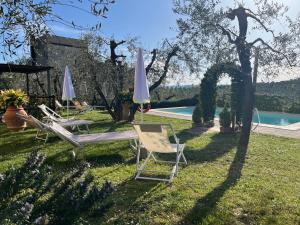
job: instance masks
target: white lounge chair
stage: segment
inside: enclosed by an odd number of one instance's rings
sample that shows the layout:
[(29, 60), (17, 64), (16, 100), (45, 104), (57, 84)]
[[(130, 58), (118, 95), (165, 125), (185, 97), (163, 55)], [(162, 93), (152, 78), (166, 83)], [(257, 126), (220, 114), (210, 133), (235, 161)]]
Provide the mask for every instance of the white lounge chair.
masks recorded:
[(31, 125), (32, 127), (36, 128), (37, 132), (35, 137), (37, 140), (41, 140), (45, 143), (47, 142), (49, 135), (49, 133), (47, 129), (44, 125), (43, 123), (36, 123), (32, 118), (32, 116), (16, 113), (16, 116), (21, 119), (27, 122), (27, 124)]
[(78, 147), (82, 147), (86, 144), (91, 143), (95, 143), (107, 141), (128, 140), (136, 140), (138, 137), (135, 131), (110, 132), (106, 133), (85, 134), (81, 135), (75, 135), (67, 130), (57, 123), (56, 122), (52, 122), (46, 125), (51, 131), (62, 139), (72, 144), (73, 146)]
[(102, 110), (100, 109), (104, 110), (105, 108), (105, 106), (101, 106), (100, 104), (100, 106), (94, 105), (89, 105), (86, 101), (82, 101), (82, 106), (85, 107), (90, 108), (94, 110), (97, 109), (95, 110), (99, 109)]
[(55, 104), (58, 109), (61, 110), (65, 110), (65, 107), (57, 100), (55, 100)]
[[(46, 143), (49, 137), (49, 130), (47, 126), (45, 126), (45, 124), (41, 122), (41, 123), (36, 122), (37, 119), (31, 116), (28, 116), (20, 114), (17, 113), (17, 116), (27, 122), (27, 123), (35, 128), (36, 128), (37, 132), (35, 137), (37, 140), (41, 140), (45, 142), (43, 143)], [(71, 120), (67, 121), (58, 123), (63, 127), (69, 127), (73, 128), (81, 125), (84, 124), (87, 126), (87, 130), (89, 133), (88, 125), (84, 120), (82, 123), (82, 120)], [(90, 121), (91, 123), (93, 122), (91, 121)]]
[(53, 121), (47, 124), (44, 123), (40, 121), (34, 117), (29, 115), (28, 117), (30, 118), (30, 122), (33, 126), (38, 128), (44, 131), (53, 133), (57, 136), (73, 145), (75, 147), (82, 147), (86, 144), (93, 143), (98, 143), (108, 141), (129, 140), (137, 140), (138, 137), (135, 131), (110, 132), (106, 133), (85, 134), (81, 135), (76, 135), (70, 132), (63, 127), (59, 124)]
[[(138, 150), (137, 155), (137, 173), (134, 179), (142, 179), (163, 181), (171, 183), (173, 179), (178, 173), (179, 167), (179, 163), (183, 163), (187, 164), (186, 158), (183, 153), (185, 144), (180, 144), (179, 140), (176, 136), (173, 128), (171, 124), (133, 124), (134, 127), (138, 135), (139, 139), (139, 143), (137, 149)], [(156, 162), (165, 163), (170, 163), (174, 164), (174, 165), (169, 178), (168, 179), (164, 179), (156, 177), (144, 176), (140, 175), (144, 172), (161, 172), (163, 171), (149, 170), (145, 170), (145, 167), (151, 158)], [(160, 153), (169, 154), (171, 153), (176, 154), (176, 161), (163, 161), (159, 160), (153, 155), (156, 153)], [(140, 165), (140, 153), (141, 147), (145, 148), (148, 151), (148, 155), (144, 162)], [(166, 128), (165, 130), (165, 126), (169, 127), (173, 134), (175, 140), (175, 144), (170, 144), (168, 133)], [(183, 162), (180, 162), (181, 158), (183, 159)]]
[(75, 120), (74, 118), (68, 119), (70, 120), (62, 118), (61, 116), (45, 105), (43, 104), (38, 106), (42, 111), (47, 118), (51, 121), (54, 121), (60, 124), (60, 125), (64, 127), (68, 127), (77, 128), (78, 131), (81, 132), (80, 126), (85, 126), (88, 133), (89, 133), (89, 125), (90, 125), (94, 123), (93, 121), (85, 120)]

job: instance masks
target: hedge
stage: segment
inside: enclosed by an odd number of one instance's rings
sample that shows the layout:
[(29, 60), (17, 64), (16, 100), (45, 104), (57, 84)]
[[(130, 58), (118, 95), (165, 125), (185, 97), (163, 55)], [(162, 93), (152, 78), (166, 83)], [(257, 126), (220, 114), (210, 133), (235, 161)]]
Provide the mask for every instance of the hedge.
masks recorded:
[[(300, 103), (293, 103), (289, 102), (289, 100), (283, 97), (274, 95), (263, 95), (257, 94), (256, 97), (255, 107), (259, 110), (266, 111), (272, 111), (283, 112), (296, 113), (300, 114)], [(196, 105), (198, 101), (197, 100), (198, 96), (194, 96), (193, 98), (181, 99), (182, 100), (171, 101), (151, 102), (151, 108), (164, 108), (175, 107), (194, 106)], [(223, 107), (225, 103), (225, 99), (223, 98), (217, 98), (217, 106), (219, 107)]]

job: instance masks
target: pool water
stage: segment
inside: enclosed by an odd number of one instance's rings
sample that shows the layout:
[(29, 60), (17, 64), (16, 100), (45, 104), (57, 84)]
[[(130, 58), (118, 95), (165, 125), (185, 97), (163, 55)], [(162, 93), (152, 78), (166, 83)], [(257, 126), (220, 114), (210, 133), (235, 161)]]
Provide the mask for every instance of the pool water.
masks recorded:
[[(281, 113), (277, 112), (273, 112), (259, 111), (260, 123), (273, 125), (282, 126), (289, 125), (291, 124), (300, 122), (300, 115), (298, 114)], [(160, 109), (159, 111), (175, 113), (187, 115), (192, 115), (192, 114), (194, 107), (180, 107), (178, 108), (172, 108)], [(256, 112), (254, 112), (253, 118), (253, 122), (256, 123), (258, 122), (258, 116)], [(221, 112), (222, 108), (217, 107), (215, 116), (219, 118), (219, 113)]]

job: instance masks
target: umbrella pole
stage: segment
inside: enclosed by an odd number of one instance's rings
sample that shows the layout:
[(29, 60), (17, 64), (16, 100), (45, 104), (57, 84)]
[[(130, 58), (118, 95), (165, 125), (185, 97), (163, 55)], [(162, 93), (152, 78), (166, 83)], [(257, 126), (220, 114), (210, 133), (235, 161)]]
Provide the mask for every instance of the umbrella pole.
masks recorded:
[(143, 104), (141, 104), (141, 123), (143, 123)]
[(67, 100), (67, 119), (69, 119), (69, 100)]

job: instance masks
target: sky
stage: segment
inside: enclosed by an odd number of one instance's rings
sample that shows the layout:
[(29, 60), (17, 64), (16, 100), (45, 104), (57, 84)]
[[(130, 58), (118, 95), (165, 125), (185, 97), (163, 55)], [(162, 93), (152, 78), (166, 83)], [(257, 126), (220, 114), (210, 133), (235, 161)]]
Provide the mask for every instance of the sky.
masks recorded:
[[(176, 33), (174, 29), (176, 26), (176, 17), (172, 10), (172, 0), (117, 0), (116, 3), (109, 6), (109, 10), (107, 14), (107, 19), (101, 19), (102, 27), (99, 33), (108, 38), (113, 37), (120, 40), (129, 37), (138, 37), (142, 47), (146, 49), (150, 49), (158, 46), (159, 42), (166, 38), (172, 39), (172, 38), (176, 37)], [(96, 18), (87, 14), (73, 10), (65, 10), (68, 9), (59, 7), (56, 11), (60, 14), (63, 14), (65, 18), (76, 21), (75, 23), (84, 25), (89, 24), (93, 24)], [(55, 34), (73, 37), (80, 36), (80, 32), (65, 27), (57, 24), (51, 26), (51, 28)], [(79, 19), (73, 14), (76, 12), (81, 14)]]
[[(137, 37), (140, 43), (140, 47), (149, 50), (159, 46), (159, 43), (163, 41), (166, 38), (171, 39), (175, 39), (176, 35), (176, 21), (177, 15), (174, 14), (172, 8), (173, 4), (173, 0), (116, 0), (115, 4), (109, 5), (109, 12), (106, 14), (107, 18), (100, 19), (102, 26), (100, 32), (100, 34), (107, 38), (111, 38), (112, 37), (118, 40), (125, 39), (129, 37)], [(86, 25), (94, 24), (97, 22), (97, 18), (80, 10), (64, 6), (54, 7), (54, 12), (64, 18), (65, 20), (72, 21), (76, 24), (85, 26)], [(82, 32), (71, 28), (58, 23), (53, 24), (48, 24), (52, 34), (69, 37), (78, 38), (81, 36)], [(300, 12), (300, 0), (282, 0), (282, 2), (291, 8), (289, 15), (293, 16)], [(191, 77), (187, 76), (184, 80), (179, 80), (183, 84), (196, 84), (200, 82), (200, 78)], [(234, 0), (221, 0), (223, 5), (233, 5)], [(294, 78), (288, 75), (288, 77), (283, 74), (276, 79), (277, 81), (287, 79)], [(244, 3), (251, 9), (253, 5), (253, 0), (244, 0)], [(84, 5), (78, 5), (81, 8), (89, 10), (89, 5)], [(224, 78), (221, 82), (223, 84), (229, 82), (229, 79)], [(177, 80), (169, 80), (171, 85), (176, 84)]]

